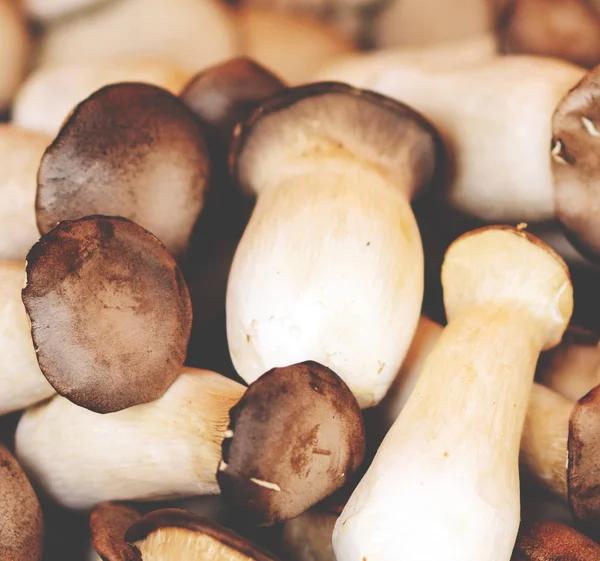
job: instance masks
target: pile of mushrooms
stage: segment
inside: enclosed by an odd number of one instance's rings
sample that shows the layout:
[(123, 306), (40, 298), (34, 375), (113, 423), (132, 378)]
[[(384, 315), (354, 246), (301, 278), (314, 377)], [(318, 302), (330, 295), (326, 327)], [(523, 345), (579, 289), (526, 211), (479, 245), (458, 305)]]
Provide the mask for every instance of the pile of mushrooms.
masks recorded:
[(600, 2), (593, 0), (242, 0), (0, 0), (0, 561), (399, 561), (600, 561), (600, 300), (600, 228), (598, 224), (600, 161)]

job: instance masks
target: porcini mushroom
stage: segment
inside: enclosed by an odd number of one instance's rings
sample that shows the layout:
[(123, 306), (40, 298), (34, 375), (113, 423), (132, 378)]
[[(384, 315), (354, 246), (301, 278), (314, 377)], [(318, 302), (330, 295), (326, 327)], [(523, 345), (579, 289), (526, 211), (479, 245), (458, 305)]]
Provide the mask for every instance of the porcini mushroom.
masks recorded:
[(95, 559), (110, 561), (127, 561), (139, 559), (139, 552), (132, 546), (125, 541), (125, 532), (143, 516), (135, 509), (124, 504), (109, 502), (104, 502), (95, 507), (90, 516), (90, 529), (93, 548), (100, 556)]
[[(407, 103), (430, 119), (443, 136), (451, 154), (454, 174), (444, 197), (455, 210), (488, 222), (541, 222), (555, 219), (554, 182), (549, 148), (552, 138), (552, 116), (563, 95), (578, 82), (585, 73), (584, 69), (563, 61), (541, 57), (505, 56), (492, 58), (485, 63), (449, 70), (420, 68), (418, 64), (391, 64), (372, 73), (356, 73), (352, 78), (344, 68), (345, 80), (359, 87), (365, 87)], [(319, 73), (319, 79), (338, 79), (336, 68), (331, 68), (329, 76)]]
[(179, 374), (185, 358), (192, 322), (189, 293), (181, 272), (173, 258), (159, 241), (147, 231), (127, 219), (92, 216), (74, 221), (63, 221), (33, 246), (27, 257), (27, 284), (21, 295), (31, 323), (31, 332), (40, 369), (56, 391), (78, 405), (100, 413), (112, 412), (156, 399), (163, 395)]
[(216, 561), (278, 561), (273, 555), (230, 530), (210, 520), (180, 509), (163, 509), (149, 513), (129, 528), (125, 537), (140, 553), (140, 561), (152, 561), (156, 559), (171, 559), (175, 560), (208, 559)]
[[(545, 244), (522, 230), (498, 226), (472, 231), (454, 241), (446, 252), (441, 276), (448, 323), (426, 362), (411, 397), (384, 440), (365, 476), (356, 488), (336, 524), (332, 540), (337, 561), (417, 559), (441, 559), (461, 561), (507, 561), (510, 557), (519, 526), (519, 445), (532, 382), (539, 353), (558, 344), (572, 313), (573, 293), (568, 271), (561, 259)], [(396, 505), (411, 505), (399, 510)]]
[(441, 166), (441, 146), (435, 130), (412, 109), (375, 94), (337, 83), (319, 83), (283, 91), (271, 97), (236, 132), (231, 158), (233, 174), (244, 191), (258, 194), (258, 201), (234, 257), (227, 290), (227, 335), (234, 368), (249, 383), (273, 367), (313, 360), (334, 370), (350, 387), (362, 408), (377, 404), (385, 394), (403, 360), (418, 321), (423, 291), (423, 256), (419, 233), (409, 200), (423, 187), (431, 183)]
[(62, 125), (73, 108), (97, 90), (106, 85), (123, 82), (141, 82), (158, 86), (178, 95), (189, 78), (189, 73), (173, 64), (151, 59), (124, 59), (120, 57), (112, 60), (63, 65), (46, 68), (38, 68), (28, 76), (16, 94), (12, 109), (12, 122), (21, 127), (46, 133), (53, 137), (57, 135)]
[(216, 475), (221, 455), (221, 442), (227, 429), (229, 409), (241, 398), (245, 387), (219, 374), (185, 367), (181, 374), (165, 394), (158, 400), (117, 412), (101, 415), (77, 406), (61, 396), (27, 410), (19, 422), (16, 433), (16, 453), (25, 469), (52, 498), (68, 508), (85, 509), (104, 501), (157, 500), (204, 494), (215, 494), (219, 492)]
[(339, 514), (312, 509), (297, 517), (286, 522), (283, 529), (282, 544), (283, 553), (288, 561), (335, 561), (332, 543), (332, 533)]
[(4, 446), (0, 444), (0, 558), (4, 561), (38, 561), (42, 559), (43, 541), (43, 520), (42, 513), (38, 499), (29, 481), (17, 461)]
[(30, 49), (30, 40), (25, 20), (17, 3), (10, 0), (0, 0), (0, 112), (4, 111), (10, 104), (13, 96), (26, 73)]
[(45, 150), (52, 140), (44, 134), (24, 130), (9, 124), (0, 124), (0, 259), (17, 260), (24, 261), (29, 249), (40, 238), (35, 215), (35, 203), (37, 182), (36, 178), (40, 160)]
[(31, 337), (30, 327), (21, 297), (21, 290), (26, 280), (25, 261), (0, 261), (0, 331), (1, 335), (0, 340), (0, 416), (17, 411), (47, 398), (54, 394), (54, 390), (40, 371)]
[(41, 233), (45, 234), (60, 221), (96, 214), (129, 218), (155, 234), (176, 257), (185, 252), (195, 223), (201, 210), (209, 172), (209, 161), (204, 137), (191, 111), (177, 98), (162, 88), (140, 83), (122, 83), (102, 88), (78, 105), (46, 152), (40, 164), (36, 205), (37, 221)]
[(230, 424), (223, 443), (223, 455), (217, 476), (223, 499), (237, 515), (258, 525), (269, 525), (298, 516), (345, 484), (361, 464), (365, 453), (365, 432), (361, 410), (348, 386), (331, 370), (315, 362), (306, 362), (282, 368), (276, 368), (266, 373), (251, 384), (242, 398), (230, 411)]

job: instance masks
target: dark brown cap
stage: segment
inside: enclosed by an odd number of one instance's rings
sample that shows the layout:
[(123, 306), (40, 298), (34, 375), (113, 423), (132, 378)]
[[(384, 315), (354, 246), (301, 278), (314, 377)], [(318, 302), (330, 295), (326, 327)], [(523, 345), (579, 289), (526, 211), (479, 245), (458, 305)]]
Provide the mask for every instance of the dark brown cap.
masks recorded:
[(223, 457), (217, 476), (223, 499), (239, 517), (260, 525), (269, 525), (297, 516), (345, 484), (361, 464), (365, 453), (365, 436), (363, 418), (356, 399), (346, 384), (331, 370), (315, 362), (309, 361), (269, 371), (252, 383), (238, 404), (231, 409), (229, 430), (223, 442)]
[(42, 513), (38, 499), (27, 477), (16, 460), (4, 446), (0, 444), (0, 560), (5, 561), (38, 561), (42, 559), (43, 541), (43, 520)]
[(32, 336), (41, 370), (56, 391), (78, 405), (100, 413), (112, 412), (157, 399), (164, 394), (181, 371), (191, 330), (192, 313), (188, 289), (175, 260), (157, 238), (138, 225), (124, 218), (91, 216), (76, 221), (63, 221), (32, 247), (27, 257), (27, 286), (22, 290), (23, 301), (31, 322)]
[(94, 215), (123, 216), (136, 222), (156, 235), (174, 255), (181, 255), (185, 250), (194, 225), (202, 208), (209, 172), (209, 160), (204, 136), (193, 114), (179, 98), (159, 87), (138, 83), (125, 83), (103, 87), (77, 106), (43, 156), (38, 174), (38, 187), (36, 205), (38, 228), (43, 235), (62, 220)]
[(131, 526), (125, 535), (125, 540), (135, 546), (141, 553), (141, 560), (147, 559), (143, 554), (148, 553), (148, 559), (158, 559), (156, 548), (160, 548), (160, 559), (186, 560), (205, 559), (213, 561), (247, 560), (252, 561), (277, 561), (276, 557), (230, 530), (208, 519), (180, 509), (162, 509), (150, 513)]
[(442, 161), (442, 142), (435, 128), (413, 109), (399, 102), (373, 92), (354, 88), (346, 84), (334, 82), (322, 82), (287, 89), (275, 94), (253, 112), (249, 119), (236, 128), (230, 155), (230, 169), (243, 190), (252, 193), (258, 193), (266, 180), (271, 181), (287, 175), (290, 164), (310, 164), (311, 160), (331, 156), (353, 157), (377, 168), (412, 198), (437, 177)]
[(138, 549), (125, 541), (125, 532), (136, 522), (141, 518), (141, 514), (135, 509), (120, 503), (104, 502), (95, 507), (90, 516), (89, 522), (93, 547), (103, 561), (143, 561)]

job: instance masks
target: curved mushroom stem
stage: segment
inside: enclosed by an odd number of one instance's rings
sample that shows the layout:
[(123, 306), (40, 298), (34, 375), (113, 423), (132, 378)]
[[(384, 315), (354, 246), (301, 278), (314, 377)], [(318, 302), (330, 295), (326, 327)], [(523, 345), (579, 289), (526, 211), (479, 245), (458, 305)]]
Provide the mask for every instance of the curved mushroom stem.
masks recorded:
[(242, 397), (245, 387), (216, 373), (187, 368), (159, 400), (114, 413), (98, 414), (77, 406), (61, 396), (26, 411), (20, 421), (16, 433), (16, 453), (25, 468), (47, 493), (59, 503), (70, 508), (85, 509), (103, 501), (118, 500), (153, 500), (218, 493), (216, 474), (221, 455), (221, 445), (228, 423), (228, 411)]
[[(347, 504), (335, 528), (333, 542), (338, 561), (417, 559), (439, 559), (467, 561), (505, 561), (510, 558), (519, 523), (519, 446), (531, 385), (539, 352), (558, 344), (569, 320), (573, 304), (572, 288), (565, 264), (545, 244), (519, 230), (496, 227), (471, 232), (455, 241), (446, 252), (442, 275), (448, 323), (425, 365), (410, 399), (380, 447), (374, 461)], [(398, 512), (397, 504), (411, 506)]]
[(24, 408), (50, 397), (55, 392), (40, 370), (31, 336), (31, 332), (25, 308), (21, 298), (21, 291), (26, 281), (25, 262), (9, 261), (0, 261), (0, 334), (0, 403), (0, 416)]

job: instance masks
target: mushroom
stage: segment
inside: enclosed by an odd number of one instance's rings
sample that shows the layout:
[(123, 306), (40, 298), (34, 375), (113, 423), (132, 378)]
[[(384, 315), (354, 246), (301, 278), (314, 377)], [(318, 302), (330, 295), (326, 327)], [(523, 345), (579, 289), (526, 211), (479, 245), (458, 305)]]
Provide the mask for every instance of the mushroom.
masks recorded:
[(52, 140), (44, 134), (24, 130), (9, 124), (0, 124), (0, 259), (24, 261), (29, 249), (40, 238), (36, 222), (35, 203), (37, 182), (36, 177), (40, 160), (45, 150)]
[(45, 491), (61, 505), (75, 509), (86, 509), (104, 501), (157, 500), (204, 494), (218, 494), (216, 475), (221, 455), (221, 442), (227, 429), (229, 409), (241, 398), (245, 387), (216, 373), (184, 367), (180, 376), (160, 399), (113, 413), (101, 415), (77, 406), (61, 396), (27, 410), (19, 421), (16, 433), (16, 453), (23, 466)]
[[(121, 0), (101, 3), (94, 9), (54, 22), (48, 26), (40, 42), (39, 66), (52, 66), (75, 63), (84, 64), (100, 60), (108, 60), (121, 57), (148, 57), (175, 64), (189, 72), (196, 72), (200, 69), (238, 54), (238, 40), (232, 15), (225, 5), (215, 0), (170, 0), (166, 3), (162, 0)], [(132, 33), (132, 22), (136, 23)]]
[[(409, 104), (429, 118), (440, 131), (452, 156), (454, 173), (444, 197), (455, 210), (488, 222), (541, 222), (555, 219), (554, 180), (549, 149), (552, 137), (552, 116), (563, 95), (578, 82), (585, 73), (584, 69), (559, 60), (524, 56), (494, 57), (484, 63), (449, 70), (420, 68), (418, 64), (391, 64), (374, 72), (357, 72), (352, 78), (344, 67), (344, 79), (356, 86), (366, 87)], [(319, 79), (339, 79), (336, 69), (331, 67), (328, 74), (318, 73)]]
[(115, 59), (64, 65), (47, 68), (39, 68), (29, 75), (16, 94), (12, 109), (12, 122), (19, 126), (56, 136), (65, 120), (75, 106), (103, 86), (121, 82), (142, 82), (158, 86), (178, 95), (189, 78), (189, 73), (174, 65), (151, 59), (124, 59), (120, 57)]
[(175, 256), (181, 256), (186, 250), (194, 225), (201, 210), (209, 172), (209, 162), (204, 136), (191, 111), (177, 98), (162, 88), (140, 83), (123, 83), (104, 87), (78, 105), (42, 158), (39, 169), (36, 208), (38, 227), (42, 234), (48, 233), (59, 221), (97, 214), (130, 218), (156, 235)]
[(151, 561), (159, 559), (171, 559), (175, 560), (210, 559), (214, 561), (278, 561), (272, 554), (230, 530), (208, 519), (180, 509), (163, 509), (149, 513), (127, 530), (125, 537), (140, 553), (139, 561)]
[(17, 4), (11, 0), (0, 0), (0, 112), (4, 111), (10, 104), (13, 96), (26, 73), (30, 49), (30, 40), (26, 24)]
[(297, 517), (286, 522), (283, 529), (282, 544), (283, 553), (288, 561), (335, 561), (332, 542), (332, 534), (338, 515), (332, 512), (326, 512), (314, 509), (308, 511)]
[(521, 527), (517, 540), (514, 561), (550, 561), (554, 560), (583, 561), (600, 561), (600, 545), (567, 525), (551, 520), (543, 520)]
[(306, 362), (269, 371), (251, 384), (242, 398), (231, 410), (229, 427), (223, 442), (223, 453), (217, 477), (224, 501), (236, 515), (258, 525), (270, 525), (298, 516), (345, 484), (361, 464), (365, 453), (365, 432), (361, 410), (348, 386), (331, 370), (315, 362)]
[(560, 258), (549, 247), (523, 230), (500, 226), (472, 231), (454, 241), (447, 251), (441, 273), (448, 324), (428, 358), (409, 400), (384, 440), (368, 470), (353, 493), (336, 524), (332, 540), (337, 561), (417, 559), (439, 559), (467, 561), (509, 560), (519, 526), (519, 445), (532, 382), (539, 353), (558, 344), (569, 321), (573, 304), (573, 293), (568, 271)]
[(498, 11), (496, 18), (496, 30), (502, 52), (514, 54), (532, 54), (560, 58), (585, 67), (593, 67), (600, 62), (600, 19), (586, 0), (508, 0)]
[(86, 10), (98, 9), (96, 7), (104, 1), (112, 1), (110, 0), (21, 0), (24, 9), (31, 18), (43, 23), (50, 24), (54, 21), (67, 17), (75, 17)]
[(182, 368), (191, 329), (191, 303), (184, 279), (173, 258), (156, 238), (136, 224), (126, 219), (93, 216), (74, 221), (63, 221), (33, 246), (27, 257), (27, 284), (21, 295), (31, 323), (31, 332), (40, 369), (56, 391), (78, 405), (100, 413), (108, 413), (157, 399), (170, 387)]
[(109, 502), (104, 502), (95, 507), (90, 516), (90, 528), (93, 548), (98, 555), (94, 556), (97, 560), (116, 561), (132, 561), (139, 560), (139, 552), (132, 546), (125, 541), (125, 533), (133, 524), (142, 518), (141, 514), (135, 509), (124, 504)]
[(0, 334), (0, 403), (0, 416), (16, 411), (43, 400), (54, 394), (54, 390), (40, 371), (30, 333), (30, 327), (21, 297), (21, 290), (26, 280), (25, 263), (20, 261), (0, 261)]
[(235, 254), (227, 290), (227, 334), (232, 360), (237, 371), (249, 384), (271, 368), (312, 359), (332, 369), (346, 382), (363, 408), (380, 402), (401, 365), (418, 321), (423, 293), (423, 254), (419, 233), (409, 200), (422, 188), (432, 182), (441, 166), (441, 147), (436, 131), (411, 108), (368, 91), (361, 91), (340, 83), (318, 83), (289, 89), (270, 97), (236, 132), (231, 158), (232, 173), (244, 191), (258, 194), (258, 201)]
[(0, 558), (4, 561), (38, 561), (42, 560), (43, 540), (43, 520), (42, 513), (38, 499), (29, 481), (17, 461), (4, 446), (0, 444)]

